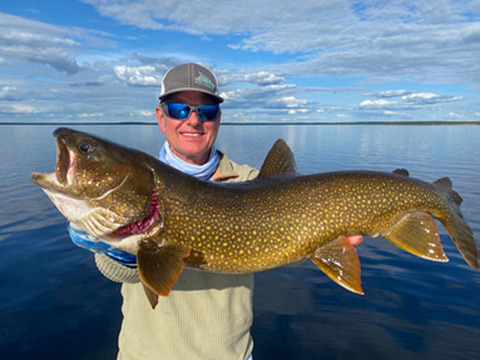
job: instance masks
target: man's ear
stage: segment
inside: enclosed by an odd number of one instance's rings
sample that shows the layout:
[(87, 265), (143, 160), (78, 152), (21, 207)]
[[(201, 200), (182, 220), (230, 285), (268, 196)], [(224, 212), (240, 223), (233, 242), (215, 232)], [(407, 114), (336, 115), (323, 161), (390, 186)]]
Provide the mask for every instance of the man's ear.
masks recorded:
[(163, 114), (163, 110), (161, 106), (157, 106), (156, 109), (156, 114), (157, 122), (163, 134), (166, 131), (165, 126)]

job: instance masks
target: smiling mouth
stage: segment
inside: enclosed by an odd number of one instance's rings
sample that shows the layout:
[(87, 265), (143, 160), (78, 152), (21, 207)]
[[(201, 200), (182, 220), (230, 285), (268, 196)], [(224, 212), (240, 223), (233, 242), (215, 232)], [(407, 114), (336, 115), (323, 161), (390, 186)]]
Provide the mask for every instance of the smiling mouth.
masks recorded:
[(191, 137), (199, 137), (203, 135), (203, 133), (180, 133), (184, 136)]

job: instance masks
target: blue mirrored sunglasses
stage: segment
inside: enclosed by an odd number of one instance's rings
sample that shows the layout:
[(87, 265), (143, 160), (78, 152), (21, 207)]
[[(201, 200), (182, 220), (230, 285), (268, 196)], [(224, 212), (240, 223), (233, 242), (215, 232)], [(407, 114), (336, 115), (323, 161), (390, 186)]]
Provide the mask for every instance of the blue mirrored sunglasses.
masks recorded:
[(211, 105), (191, 106), (186, 104), (180, 103), (162, 103), (161, 105), (163, 110), (167, 116), (173, 119), (180, 120), (186, 120), (191, 116), (192, 111), (196, 111), (199, 119), (202, 121), (215, 121), (218, 117), (220, 110), (218, 105)]

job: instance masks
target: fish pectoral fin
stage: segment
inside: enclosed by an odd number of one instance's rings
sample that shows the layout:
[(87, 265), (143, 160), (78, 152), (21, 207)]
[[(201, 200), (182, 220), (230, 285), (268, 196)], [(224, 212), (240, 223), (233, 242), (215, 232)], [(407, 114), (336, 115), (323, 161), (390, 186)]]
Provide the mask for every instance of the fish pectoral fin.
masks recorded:
[(417, 256), (434, 261), (446, 262), (448, 259), (443, 250), (436, 224), (428, 213), (417, 211), (413, 211), (405, 214), (392, 226), (386, 230), (380, 232), (380, 235), (398, 247)]
[[(142, 240), (139, 245), (137, 256), (137, 263), (140, 279), (145, 287), (158, 295), (167, 296), (173, 286), (177, 281), (179, 275), (185, 266), (184, 259), (190, 255), (190, 248), (180, 245), (170, 245), (158, 246), (155, 242), (148, 240)], [(153, 306), (150, 294), (146, 294), (153, 308)]]
[(323, 272), (339, 285), (357, 294), (364, 294), (361, 287), (361, 270), (359, 258), (353, 246), (347, 238), (346, 236), (341, 236), (317, 249), (310, 257), (310, 258)]

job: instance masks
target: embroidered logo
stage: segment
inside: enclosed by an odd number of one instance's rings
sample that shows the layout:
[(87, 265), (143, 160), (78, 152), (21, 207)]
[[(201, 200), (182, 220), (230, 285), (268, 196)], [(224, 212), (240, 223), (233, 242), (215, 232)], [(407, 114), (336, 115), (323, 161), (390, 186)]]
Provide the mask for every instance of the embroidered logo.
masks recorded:
[(212, 92), (215, 91), (215, 85), (207, 76), (200, 72), (199, 71), (199, 76), (194, 79), (195, 83), (206, 87), (212, 91)]

